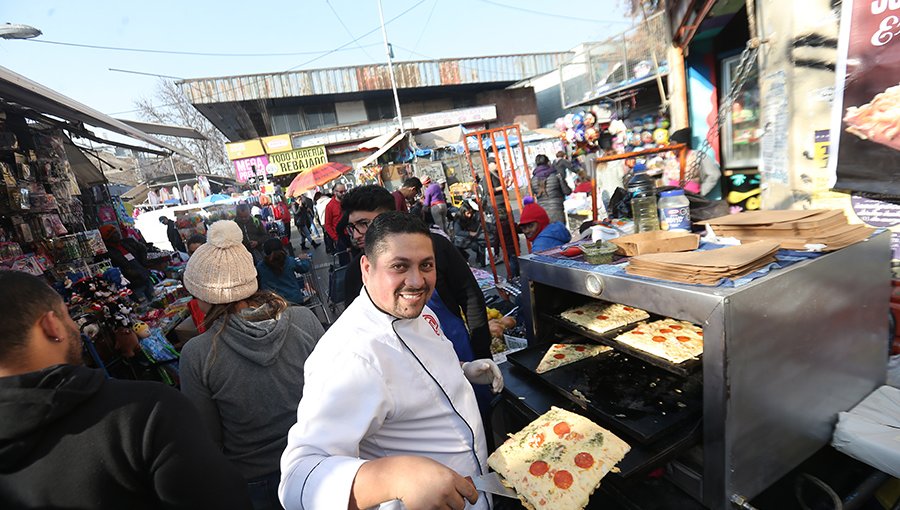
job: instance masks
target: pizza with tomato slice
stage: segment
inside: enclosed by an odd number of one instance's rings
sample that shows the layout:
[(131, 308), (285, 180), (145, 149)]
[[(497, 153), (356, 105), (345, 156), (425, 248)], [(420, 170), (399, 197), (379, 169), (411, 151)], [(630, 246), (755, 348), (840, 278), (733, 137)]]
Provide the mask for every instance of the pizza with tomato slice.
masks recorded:
[(848, 107), (844, 119), (847, 126), (847, 131), (863, 139), (868, 139), (900, 151), (900, 84), (888, 88), (874, 97), (869, 103), (859, 107)]
[(568, 364), (611, 350), (609, 347), (591, 344), (552, 344), (536, 368), (536, 373), (543, 373)]
[(615, 340), (629, 346), (670, 362), (676, 364), (698, 357), (703, 353), (703, 329), (688, 322), (671, 319), (665, 319), (645, 324), (640, 324), (632, 330), (617, 336)]
[(557, 407), (553, 407), (548, 411), (510, 438), (488, 457), (488, 465), (505, 479), (505, 483), (514, 489), (525, 506), (530, 509), (579, 510), (586, 506), (592, 493), (600, 485), (601, 479), (621, 461), (630, 449), (629, 445), (613, 434), (584, 417)]
[(597, 333), (602, 334), (639, 321), (648, 319), (649, 315), (646, 311), (625, 305), (600, 301), (594, 301), (565, 311), (561, 314), (562, 318)]

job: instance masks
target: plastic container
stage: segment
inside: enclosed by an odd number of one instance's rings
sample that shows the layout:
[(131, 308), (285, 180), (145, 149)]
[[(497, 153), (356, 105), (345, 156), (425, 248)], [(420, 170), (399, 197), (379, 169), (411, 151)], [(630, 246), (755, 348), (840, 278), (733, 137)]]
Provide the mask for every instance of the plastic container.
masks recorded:
[(593, 244), (582, 245), (581, 248), (584, 253), (584, 258), (586, 262), (597, 265), (602, 264), (608, 264), (612, 262), (613, 254), (617, 251), (618, 247), (614, 244), (605, 241), (601, 241)]
[(689, 202), (682, 189), (676, 190), (666, 191), (662, 192), (658, 203), (659, 225), (662, 230), (691, 232), (690, 206)]
[(627, 190), (631, 198), (632, 217), (634, 221), (636, 233), (659, 230), (659, 218), (657, 208), (657, 201), (655, 185), (653, 179), (642, 171), (638, 170), (636, 165), (634, 175), (628, 182)]

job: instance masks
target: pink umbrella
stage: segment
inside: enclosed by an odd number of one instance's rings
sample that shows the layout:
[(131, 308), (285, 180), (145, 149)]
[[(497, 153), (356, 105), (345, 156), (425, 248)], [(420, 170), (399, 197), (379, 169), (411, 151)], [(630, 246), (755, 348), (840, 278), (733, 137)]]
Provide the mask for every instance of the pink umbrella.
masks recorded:
[(323, 185), (343, 175), (352, 170), (352, 167), (336, 162), (330, 162), (312, 168), (301, 173), (294, 178), (287, 190), (287, 196), (292, 197), (297, 197), (307, 191)]

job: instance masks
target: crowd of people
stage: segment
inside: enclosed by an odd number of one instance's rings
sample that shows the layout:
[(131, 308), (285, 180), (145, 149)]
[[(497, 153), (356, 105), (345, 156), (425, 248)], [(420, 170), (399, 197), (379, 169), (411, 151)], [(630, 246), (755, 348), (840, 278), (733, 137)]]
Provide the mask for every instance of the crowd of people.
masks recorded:
[[(202, 333), (183, 344), (180, 360), (180, 392), (160, 384), (106, 379), (102, 372), (83, 367), (81, 337), (60, 296), (40, 278), (19, 273), (0, 271), (0, 305), (13, 318), (0, 325), (0, 499), (14, 507), (315, 509), (366, 508), (401, 501), (410, 510), (437, 503), (450, 508), (490, 508), (489, 495), (478, 492), (466, 478), (487, 472), (490, 399), (503, 388), (503, 377), (492, 359), (484, 296), (466, 260), (484, 264), (483, 200), (467, 199), (451, 218), (443, 182), (409, 177), (394, 193), (376, 184), (348, 189), (339, 183), (326, 195), (281, 202), (271, 220), (282, 223), (288, 233), (274, 236), (248, 204), (237, 205), (234, 219), (211, 223), (205, 236), (193, 236), (172, 245), (189, 255), (182, 281), (203, 314)], [(345, 257), (344, 311), (328, 330), (307, 307), (298, 275), (313, 269), (309, 255), (293, 256), (290, 240), (291, 222), (300, 234), (302, 248), (316, 248), (318, 233), (334, 257)], [(539, 250), (569, 241), (568, 232), (558, 219), (567, 184), (544, 157), (535, 170), (536, 198), (525, 205), (515, 228)], [(113, 227), (100, 229), (114, 264), (122, 270), (136, 294), (149, 298), (145, 248)], [(164, 218), (170, 233), (179, 236), (172, 219)]]

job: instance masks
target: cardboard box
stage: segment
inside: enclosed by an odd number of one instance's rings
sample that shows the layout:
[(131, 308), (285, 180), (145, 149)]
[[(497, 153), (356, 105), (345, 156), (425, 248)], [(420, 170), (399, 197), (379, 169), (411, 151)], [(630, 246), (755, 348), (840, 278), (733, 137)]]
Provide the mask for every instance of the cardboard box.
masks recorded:
[(619, 246), (617, 253), (629, 256), (633, 256), (652, 253), (677, 252), (690, 251), (697, 249), (699, 245), (699, 235), (681, 231), (649, 231), (620, 237), (609, 241)]

